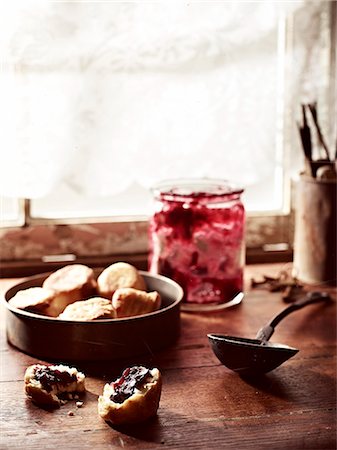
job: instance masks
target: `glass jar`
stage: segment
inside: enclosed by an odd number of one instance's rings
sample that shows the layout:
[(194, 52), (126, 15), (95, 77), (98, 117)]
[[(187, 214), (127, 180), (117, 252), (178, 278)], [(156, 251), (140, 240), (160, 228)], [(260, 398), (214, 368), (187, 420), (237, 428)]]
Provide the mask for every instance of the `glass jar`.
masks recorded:
[(161, 183), (153, 187), (154, 203), (154, 212), (150, 222), (150, 243), (149, 266), (150, 272), (165, 275), (179, 283), (185, 292), (182, 308), (186, 310), (204, 310), (221, 309), (239, 303), (243, 296), (243, 272), (245, 253), (244, 237), (245, 211), (241, 199), (243, 189), (222, 180), (203, 179), (199, 180), (188, 179)]

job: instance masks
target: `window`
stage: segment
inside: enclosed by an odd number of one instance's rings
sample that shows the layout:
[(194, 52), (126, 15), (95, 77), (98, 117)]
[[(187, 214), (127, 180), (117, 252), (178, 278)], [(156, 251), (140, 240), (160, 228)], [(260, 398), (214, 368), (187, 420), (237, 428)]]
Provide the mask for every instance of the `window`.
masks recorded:
[[(230, 179), (246, 186), (245, 199), (248, 213), (247, 244), (249, 248), (259, 248), (266, 244), (291, 244), (290, 178), (300, 170), (302, 161), (296, 127), (296, 119), (300, 102), (318, 100), (321, 123), (331, 141), (334, 131), (335, 104), (333, 95), (335, 68), (335, 28), (336, 6), (334, 2), (232, 2), (105, 3), (75, 2), (11, 6), (3, 17), (2, 29), (5, 57), (2, 74), (2, 97), (7, 108), (2, 110), (0, 138), (3, 144), (0, 187), (2, 196), (0, 253), (3, 260), (39, 259), (62, 254), (79, 257), (147, 252), (147, 219), (150, 213), (150, 185), (162, 179), (192, 176)], [(23, 229), (9, 227), (15, 219), (28, 225)]]

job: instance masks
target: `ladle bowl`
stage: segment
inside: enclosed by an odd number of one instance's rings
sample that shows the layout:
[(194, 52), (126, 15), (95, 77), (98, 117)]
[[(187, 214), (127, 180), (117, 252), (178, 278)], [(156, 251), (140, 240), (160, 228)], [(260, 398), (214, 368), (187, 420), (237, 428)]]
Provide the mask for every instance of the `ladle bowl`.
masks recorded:
[(269, 372), (282, 364), (297, 353), (299, 350), (283, 344), (269, 342), (269, 339), (272, 335), (276, 326), (281, 320), (292, 312), (310, 304), (330, 300), (329, 294), (318, 292), (311, 292), (285, 309), (259, 330), (255, 339), (251, 339), (212, 333), (207, 335), (213, 351), (222, 364), (228, 368), (243, 375), (255, 375)]

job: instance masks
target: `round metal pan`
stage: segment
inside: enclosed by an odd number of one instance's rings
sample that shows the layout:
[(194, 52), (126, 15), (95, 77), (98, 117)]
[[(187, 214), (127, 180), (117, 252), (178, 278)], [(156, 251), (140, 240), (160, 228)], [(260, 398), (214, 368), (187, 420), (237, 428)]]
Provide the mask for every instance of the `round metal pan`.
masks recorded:
[[(162, 306), (158, 311), (130, 318), (97, 320), (98, 321), (68, 321), (36, 314), (20, 310), (11, 306), (8, 302), (19, 290), (42, 285), (43, 281), (49, 274), (30, 277), (8, 290), (5, 295), (7, 340), (14, 346), (25, 353), (47, 360), (78, 361), (102, 361), (128, 358), (138, 355), (150, 355), (156, 351), (173, 344), (179, 335), (180, 327), (180, 303), (183, 297), (183, 290), (177, 283), (166, 277), (139, 271), (144, 278), (148, 291), (158, 290), (162, 298)], [(100, 271), (95, 271), (97, 276)]]

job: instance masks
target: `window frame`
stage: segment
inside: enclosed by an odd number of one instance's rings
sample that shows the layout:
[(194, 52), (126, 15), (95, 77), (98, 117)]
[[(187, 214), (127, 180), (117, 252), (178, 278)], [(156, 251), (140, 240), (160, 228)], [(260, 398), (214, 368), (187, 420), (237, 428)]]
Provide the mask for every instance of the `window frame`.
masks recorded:
[[(0, 256), (0, 277), (19, 274), (35, 273), (42, 270), (52, 270), (71, 260), (98, 266), (121, 259), (131, 262), (145, 270), (147, 265), (147, 249), (148, 216), (122, 216), (91, 218), (45, 219), (31, 216), (31, 201), (27, 199), (20, 199), (20, 215), (17, 222), (1, 222), (0, 240), (6, 240), (12, 258)], [(298, 140), (297, 130), (295, 126), (295, 111), (288, 84), (283, 84), (284, 95), (282, 108), (281, 141), (284, 169), (284, 196), (286, 200), (283, 210), (278, 213), (273, 212), (253, 213), (247, 214), (246, 231), (247, 262), (291, 261), (292, 255), (292, 246), (294, 230), (293, 192), (294, 187), (287, 169), (289, 167), (291, 151)], [(329, 87), (325, 98), (330, 120), (328, 127), (329, 136), (336, 134), (336, 125), (333, 120), (337, 113), (336, 101), (337, 97), (336, 38), (337, 6), (335, 2), (329, 2), (330, 37)], [(106, 242), (102, 237), (102, 249), (93, 254), (91, 250), (78, 252), (78, 248), (85, 248), (85, 240), (81, 239), (80, 227), (87, 225), (94, 228), (100, 227), (107, 236)], [(287, 56), (291, 53), (291, 44), (293, 37), (293, 17), (283, 22), (283, 42)], [(31, 231), (54, 237), (54, 243), (49, 245), (47, 240), (32, 252), (29, 251), (29, 238)], [(283, 81), (287, 82), (290, 68), (284, 66)], [(19, 252), (14, 251), (17, 246), (26, 246), (26, 250)], [(63, 234), (68, 236), (66, 245), (62, 239)], [(54, 246), (57, 239), (58, 245)]]

